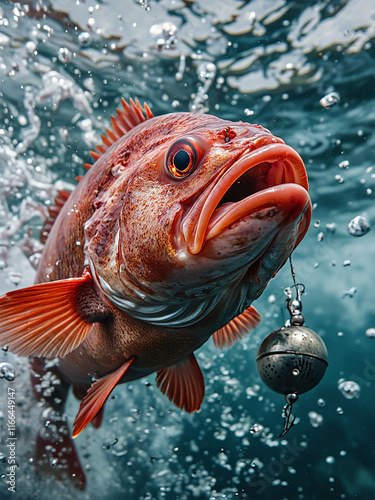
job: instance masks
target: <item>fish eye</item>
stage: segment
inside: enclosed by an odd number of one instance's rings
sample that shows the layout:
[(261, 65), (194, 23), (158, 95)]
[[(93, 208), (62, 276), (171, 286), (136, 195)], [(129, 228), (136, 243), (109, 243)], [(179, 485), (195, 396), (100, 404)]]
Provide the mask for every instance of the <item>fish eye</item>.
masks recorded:
[(169, 175), (176, 179), (181, 179), (186, 177), (192, 173), (197, 164), (197, 152), (194, 146), (189, 141), (178, 141), (171, 146), (166, 157), (166, 170)]

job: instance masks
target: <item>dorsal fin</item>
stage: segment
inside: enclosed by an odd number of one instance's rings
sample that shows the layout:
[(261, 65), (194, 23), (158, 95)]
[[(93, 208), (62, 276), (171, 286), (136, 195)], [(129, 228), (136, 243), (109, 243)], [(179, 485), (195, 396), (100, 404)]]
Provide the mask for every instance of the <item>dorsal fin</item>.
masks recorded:
[[(116, 109), (117, 116), (111, 116), (111, 125), (112, 129), (106, 129), (106, 135), (101, 136), (103, 144), (96, 147), (99, 152), (90, 152), (95, 161), (114, 143), (127, 132), (137, 125), (154, 116), (146, 103), (144, 103), (144, 107), (141, 106), (137, 98), (133, 101), (131, 98), (128, 104), (123, 97), (121, 101), (122, 105), (122, 110)], [(90, 167), (90, 164), (85, 164), (86, 169)]]
[(90, 153), (92, 156), (94, 160), (95, 161), (99, 159), (100, 157), (101, 156), (97, 153), (93, 151), (90, 151)]
[(41, 243), (45, 243), (53, 225), (57, 217), (69, 196), (70, 196), (71, 192), (66, 190), (58, 190), (55, 200), (55, 204), (48, 207), (48, 215), (45, 221), (40, 234), (40, 239)]

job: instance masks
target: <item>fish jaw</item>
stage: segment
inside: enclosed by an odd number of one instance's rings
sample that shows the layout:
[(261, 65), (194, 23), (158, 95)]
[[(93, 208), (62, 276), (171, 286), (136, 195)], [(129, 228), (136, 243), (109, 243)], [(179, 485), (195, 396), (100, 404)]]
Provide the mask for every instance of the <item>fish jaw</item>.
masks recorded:
[[(213, 258), (217, 257), (224, 258), (240, 251), (257, 253), (257, 246), (265, 244), (267, 232), (272, 236), (274, 226), (286, 225), (295, 220), (298, 227), (298, 235), (294, 246), (300, 242), (307, 230), (311, 216), (311, 208), (306, 171), (301, 158), (293, 149), (282, 143), (270, 143), (254, 151), (248, 151), (228, 167), (223, 169), (221, 173), (182, 216), (179, 230), (184, 238), (175, 238), (185, 245), (188, 252), (193, 255), (198, 254)], [(231, 247), (230, 242), (236, 240), (238, 244)], [(241, 239), (243, 243), (240, 250), (238, 243)]]
[[(227, 211), (220, 212), (209, 221), (205, 244), (199, 255), (212, 259), (233, 258), (237, 260), (241, 256), (247, 264), (252, 264), (266, 251), (282, 228), (288, 227), (289, 231), (285, 236), (284, 244), (286, 251), (289, 250), (288, 256), (303, 237), (307, 230), (311, 215), (311, 205), (308, 193), (301, 185), (289, 183), (272, 187), (257, 193)], [(293, 240), (291, 249), (287, 243), (288, 239)]]

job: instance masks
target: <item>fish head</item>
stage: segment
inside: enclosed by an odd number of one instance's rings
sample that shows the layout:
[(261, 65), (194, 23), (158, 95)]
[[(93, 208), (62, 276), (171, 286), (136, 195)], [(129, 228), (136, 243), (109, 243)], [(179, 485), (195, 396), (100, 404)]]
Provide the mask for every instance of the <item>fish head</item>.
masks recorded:
[[(186, 316), (193, 324), (224, 300), (228, 316), (239, 314), (261, 294), (268, 282), (283, 265), (306, 232), (311, 218), (311, 209), (306, 171), (301, 158), (294, 150), (261, 126), (223, 120), (213, 116), (188, 113), (177, 113), (154, 118), (140, 125), (112, 146), (99, 161), (109, 163), (116, 178), (103, 196), (104, 202), (86, 225), (86, 253), (100, 285), (110, 300), (131, 315), (158, 324), (187, 325)], [(111, 230), (103, 230), (106, 221), (111, 220)]]

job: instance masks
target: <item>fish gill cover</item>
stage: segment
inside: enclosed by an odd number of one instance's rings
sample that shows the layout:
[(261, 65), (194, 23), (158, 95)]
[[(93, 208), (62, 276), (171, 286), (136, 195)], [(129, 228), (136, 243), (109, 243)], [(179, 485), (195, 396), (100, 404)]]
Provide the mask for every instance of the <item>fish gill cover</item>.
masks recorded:
[[(311, 228), (293, 255), (297, 278), (305, 284), (304, 311), (307, 325), (322, 336), (330, 354), (330, 365), (321, 384), (297, 402), (295, 427), (280, 441), (282, 398), (263, 386), (256, 370), (256, 350), (265, 336), (283, 325), (287, 317), (284, 290), (292, 281), (286, 265), (255, 304), (263, 319), (257, 330), (225, 352), (219, 352), (210, 340), (196, 355), (206, 381), (206, 397), (200, 413), (188, 415), (175, 408), (156, 388), (152, 379), (137, 381), (117, 388), (107, 403), (105, 424), (99, 430), (89, 426), (84, 437), (76, 440), (77, 450), (88, 481), (84, 492), (69, 482), (56, 482), (52, 471), (61, 465), (56, 458), (37, 475), (34, 468), (36, 435), (47, 432), (52, 419), (32, 398), (28, 361), (2, 350), (0, 357), (0, 497), (30, 499), (143, 499), (318, 499), (373, 498), (375, 494), (374, 466), (375, 312), (375, 244), (374, 240), (375, 202), (374, 69), (375, 7), (369, 0), (291, 2), (284, 0), (223, 1), (139, 0), (98, 2), (67, 0), (14, 2), (0, 1), (0, 294), (32, 285), (42, 249), (38, 236), (48, 209), (58, 190), (73, 189), (101, 135), (110, 124), (110, 117), (122, 97), (146, 100), (155, 115), (176, 111), (209, 112), (226, 119), (260, 123), (298, 151), (307, 166), (313, 210)], [(72, 394), (67, 401), (66, 414), (70, 426), (79, 406)], [(38, 388), (47, 394), (57, 382), (52, 373)], [(14, 413), (17, 441), (13, 450), (8, 439)]]

